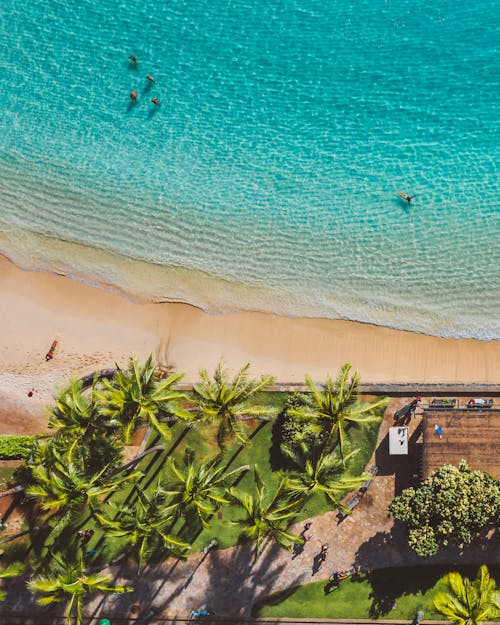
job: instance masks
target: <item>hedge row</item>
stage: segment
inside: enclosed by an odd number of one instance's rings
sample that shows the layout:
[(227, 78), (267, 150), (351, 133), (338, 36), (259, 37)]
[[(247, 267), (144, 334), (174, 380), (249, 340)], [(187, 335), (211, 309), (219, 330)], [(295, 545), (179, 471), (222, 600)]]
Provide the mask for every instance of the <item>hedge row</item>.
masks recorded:
[(0, 436), (0, 459), (28, 459), (32, 452), (33, 445), (37, 438), (34, 436)]

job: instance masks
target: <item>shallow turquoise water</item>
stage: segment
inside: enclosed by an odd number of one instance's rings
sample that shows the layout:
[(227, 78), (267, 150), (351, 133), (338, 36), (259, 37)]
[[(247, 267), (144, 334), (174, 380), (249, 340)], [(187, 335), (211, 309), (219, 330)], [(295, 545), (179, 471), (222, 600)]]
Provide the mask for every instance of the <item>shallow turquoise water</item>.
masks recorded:
[[(201, 0), (196, 2), (136, 0), (36, 1), (4, 0), (0, 6), (0, 36), (4, 45), (0, 59), (0, 249), (21, 265), (58, 271), (155, 299), (184, 299), (211, 311), (256, 309), (291, 315), (339, 317), (446, 336), (500, 338), (499, 68), (498, 57), (500, 4), (484, 0), (462, 7), (453, 1), (363, 0), (358, 2), (302, 0)], [(398, 188), (417, 195), (411, 210), (394, 194)], [(132, 89), (140, 92), (136, 105), (129, 103)], [(136, 69), (127, 60), (131, 53), (140, 59)], [(149, 91), (146, 73), (154, 75), (155, 83)], [(154, 96), (162, 102), (158, 109), (149, 101)]]

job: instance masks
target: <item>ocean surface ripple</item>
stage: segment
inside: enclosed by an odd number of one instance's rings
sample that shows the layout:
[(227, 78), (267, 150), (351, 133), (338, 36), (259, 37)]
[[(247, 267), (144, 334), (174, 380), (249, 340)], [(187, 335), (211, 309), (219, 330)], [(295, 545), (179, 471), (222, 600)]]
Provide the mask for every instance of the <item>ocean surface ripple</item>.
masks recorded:
[[(77, 5), (69, 0), (4, 0), (0, 7), (0, 34), (4, 44), (0, 62), (0, 250), (21, 266), (59, 272), (144, 299), (186, 301), (212, 312), (259, 310), (285, 315), (349, 319), (442, 336), (500, 339), (500, 135), (500, 66), (498, 59), (500, 5), (483, 0), (462, 7), (451, 1), (361, 0), (357, 3), (311, 0), (174, 0), (159, 4), (150, 0), (85, 0)], [(395, 194), (400, 189), (416, 196), (410, 207)], [(139, 59), (137, 67), (127, 59), (132, 53)], [(135, 104), (129, 97), (131, 90), (139, 93)]]

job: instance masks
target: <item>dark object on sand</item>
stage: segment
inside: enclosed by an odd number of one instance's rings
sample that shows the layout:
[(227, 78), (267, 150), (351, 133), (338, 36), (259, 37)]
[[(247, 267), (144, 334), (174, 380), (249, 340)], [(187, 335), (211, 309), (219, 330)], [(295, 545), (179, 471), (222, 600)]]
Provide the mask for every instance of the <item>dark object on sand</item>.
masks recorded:
[(55, 350), (58, 344), (58, 340), (54, 340), (51, 345), (50, 349), (49, 350), (45, 356), (45, 360), (48, 362), (50, 360), (54, 357)]

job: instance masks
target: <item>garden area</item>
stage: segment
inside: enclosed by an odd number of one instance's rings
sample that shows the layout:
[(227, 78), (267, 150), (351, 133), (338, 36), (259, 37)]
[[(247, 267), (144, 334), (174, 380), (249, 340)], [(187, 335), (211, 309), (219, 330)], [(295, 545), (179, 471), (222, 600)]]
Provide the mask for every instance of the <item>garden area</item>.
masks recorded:
[[(247, 365), (231, 378), (220, 363), (213, 375), (201, 371), (201, 380), (188, 394), (175, 389), (181, 375), (160, 376), (151, 358), (143, 366), (131, 359), (129, 367), (103, 379), (96, 377), (87, 388), (75, 379), (57, 395), (48, 425), (56, 434), (45, 440), (17, 441), (22, 462), (8, 484), (21, 486), (27, 541), (5, 544), (0, 560), (0, 577), (14, 577), (29, 571), (28, 587), (43, 605), (65, 604), (68, 623), (82, 623), (85, 596), (95, 592), (128, 593), (131, 587), (111, 585), (112, 576), (101, 570), (111, 563), (127, 560), (136, 562), (138, 574), (149, 563), (158, 563), (170, 558), (183, 558), (210, 545), (223, 548), (251, 540), (255, 558), (273, 540), (288, 550), (305, 540), (287, 530), (292, 523), (336, 508), (343, 509), (342, 498), (366, 481), (364, 469), (373, 453), (386, 400), (366, 401), (358, 396), (359, 377), (345, 364), (335, 380), (329, 378), (321, 388), (306, 376), (308, 392), (296, 394), (268, 392), (272, 377), (251, 380)], [(131, 461), (125, 462), (125, 448), (144, 426), (148, 436), (144, 452)]]

